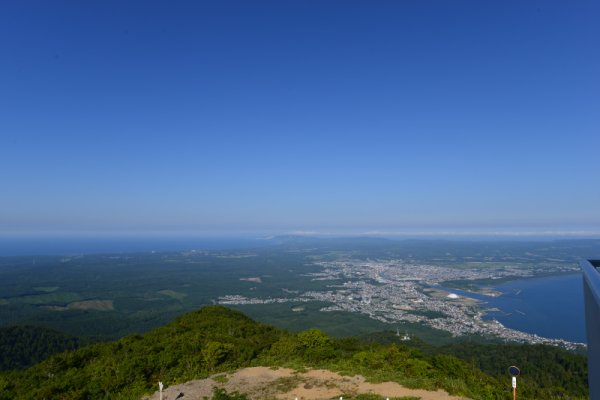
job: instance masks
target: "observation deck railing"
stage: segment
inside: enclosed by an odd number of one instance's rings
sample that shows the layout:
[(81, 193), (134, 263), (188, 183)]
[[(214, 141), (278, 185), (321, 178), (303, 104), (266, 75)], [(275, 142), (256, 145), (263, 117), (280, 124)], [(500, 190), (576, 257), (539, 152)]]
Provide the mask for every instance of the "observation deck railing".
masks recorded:
[(588, 359), (588, 377), (590, 400), (600, 400), (600, 260), (583, 260), (580, 264), (583, 274), (583, 287), (585, 307), (585, 311)]

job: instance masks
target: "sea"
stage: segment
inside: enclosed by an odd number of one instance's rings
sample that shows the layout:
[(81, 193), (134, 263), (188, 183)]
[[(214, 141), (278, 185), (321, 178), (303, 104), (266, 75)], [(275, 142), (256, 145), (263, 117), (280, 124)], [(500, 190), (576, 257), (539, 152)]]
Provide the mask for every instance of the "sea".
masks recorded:
[(168, 236), (156, 235), (139, 236), (135, 235), (107, 235), (103, 236), (91, 235), (79, 235), (75, 236), (65, 235), (24, 235), (20, 236), (0, 236), (0, 256), (58, 255), (96, 254), (103, 253), (118, 253), (160, 251), (185, 251), (194, 249), (206, 250), (242, 249), (263, 246), (267, 244), (264, 239), (256, 237), (235, 237), (231, 236), (219, 237), (211, 237), (188, 235), (172, 235)]
[(577, 273), (560, 275), (535, 278), (524, 278), (508, 282), (492, 287), (503, 294), (496, 297), (482, 295), (451, 289), (446, 289), (454, 293), (468, 297), (475, 298), (484, 302), (483, 308), (500, 310), (488, 312), (484, 319), (496, 319), (505, 326), (509, 328), (548, 338), (562, 339), (573, 342), (586, 343), (585, 323), (582, 273)]

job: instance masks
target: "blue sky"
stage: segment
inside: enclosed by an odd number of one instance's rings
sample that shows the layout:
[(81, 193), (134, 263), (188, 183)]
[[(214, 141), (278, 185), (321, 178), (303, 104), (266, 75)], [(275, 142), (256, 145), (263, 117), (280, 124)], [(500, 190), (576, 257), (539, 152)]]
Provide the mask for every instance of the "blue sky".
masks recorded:
[(332, 232), (479, 231), (600, 231), (600, 196), (598, 150), (600, 146), (600, 53), (598, 49), (600, 5), (592, 1), (291, 1), (143, 2), (18, 1), (0, 3), (0, 231), (7, 233), (70, 231)]

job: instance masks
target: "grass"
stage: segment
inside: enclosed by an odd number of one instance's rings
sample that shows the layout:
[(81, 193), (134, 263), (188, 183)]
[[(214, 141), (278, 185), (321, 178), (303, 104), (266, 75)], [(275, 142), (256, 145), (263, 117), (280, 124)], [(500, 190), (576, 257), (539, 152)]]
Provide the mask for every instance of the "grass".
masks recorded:
[(226, 375), (227, 374), (220, 374), (212, 377), (212, 379), (216, 382), (223, 384), (227, 383), (229, 380)]
[(32, 288), (36, 291), (42, 292), (49, 293), (56, 291), (60, 288), (57, 286), (40, 286)]
[(179, 292), (172, 290), (166, 289), (164, 290), (159, 290), (158, 293), (171, 298), (179, 301), (183, 301), (184, 298), (188, 296), (187, 294)]
[(14, 304), (46, 305), (66, 304), (82, 300), (82, 299), (77, 293), (69, 292), (63, 292), (61, 293), (54, 292), (50, 293), (36, 295), (30, 295), (14, 297), (8, 299), (9, 303)]
[(286, 393), (292, 390), (304, 381), (300, 377), (296, 376), (292, 376), (290, 377), (285, 377), (279, 378), (272, 383), (276, 386), (278, 392)]

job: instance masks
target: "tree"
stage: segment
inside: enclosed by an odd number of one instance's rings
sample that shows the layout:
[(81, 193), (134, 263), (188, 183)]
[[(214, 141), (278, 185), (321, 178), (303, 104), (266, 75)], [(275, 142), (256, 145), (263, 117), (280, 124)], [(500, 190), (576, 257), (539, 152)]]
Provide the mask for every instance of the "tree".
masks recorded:
[(332, 358), (335, 356), (332, 339), (318, 329), (309, 329), (298, 334), (298, 339), (303, 350), (303, 355), (306, 361), (317, 362)]
[(204, 362), (206, 366), (209, 370), (213, 370), (218, 364), (222, 362), (233, 348), (233, 345), (229, 343), (223, 343), (216, 341), (208, 341), (204, 347), (201, 352)]

